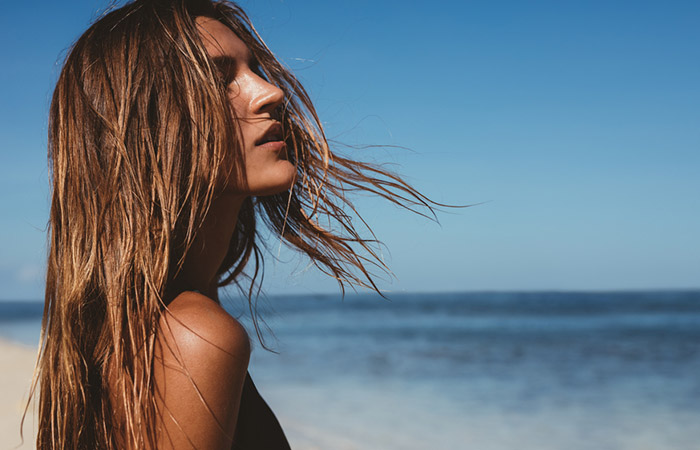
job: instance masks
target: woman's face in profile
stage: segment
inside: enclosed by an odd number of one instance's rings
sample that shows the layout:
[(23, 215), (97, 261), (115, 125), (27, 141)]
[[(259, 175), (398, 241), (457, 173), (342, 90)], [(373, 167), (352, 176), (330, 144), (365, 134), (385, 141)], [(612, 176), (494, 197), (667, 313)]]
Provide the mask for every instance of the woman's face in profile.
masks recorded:
[[(269, 195), (281, 192), (291, 187), (295, 180), (296, 168), (288, 161), (281, 126), (275, 117), (275, 110), (284, 102), (284, 93), (280, 88), (269, 83), (256, 72), (250, 51), (245, 43), (229, 28), (217, 20), (205, 17), (197, 17), (196, 21), (206, 49), (221, 72), (227, 84), (229, 99), (239, 121), (240, 139), (245, 161), (246, 187), (242, 193), (249, 195)], [(236, 183), (238, 190), (243, 183)]]

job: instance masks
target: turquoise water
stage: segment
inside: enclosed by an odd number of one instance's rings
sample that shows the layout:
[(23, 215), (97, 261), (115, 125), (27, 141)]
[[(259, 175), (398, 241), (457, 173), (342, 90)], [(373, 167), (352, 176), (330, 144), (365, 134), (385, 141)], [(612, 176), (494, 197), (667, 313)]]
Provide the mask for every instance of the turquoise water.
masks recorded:
[[(354, 295), (341, 300), (335, 296), (275, 296), (260, 301), (260, 309), (277, 338), (266, 332), (267, 343), (279, 353), (275, 354), (255, 346), (249, 369), (261, 392), (278, 415), (295, 448), (370, 449), (636, 449), (700, 449), (700, 430), (700, 291), (681, 292), (392, 294), (389, 302), (376, 296)], [(7, 304), (0, 308), (0, 334), (31, 343), (37, 340), (38, 319), (27, 312), (22, 322)], [(242, 307), (234, 300), (228, 306), (234, 313)], [(250, 321), (240, 318), (252, 330)]]

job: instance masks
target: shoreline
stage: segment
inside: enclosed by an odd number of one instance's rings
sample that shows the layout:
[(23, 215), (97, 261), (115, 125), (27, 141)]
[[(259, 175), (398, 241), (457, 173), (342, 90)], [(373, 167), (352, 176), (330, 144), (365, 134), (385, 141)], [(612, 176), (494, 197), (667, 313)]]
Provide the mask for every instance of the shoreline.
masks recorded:
[[(391, 304), (360, 298), (342, 303), (313, 298), (276, 302), (273, 313), (265, 317), (272, 330), (267, 341), (276, 354), (255, 346), (248, 367), (259, 391), (274, 412), (294, 450), (362, 450), (369, 449), (398, 450), (449, 449), (457, 447), (497, 450), (586, 450), (608, 448), (623, 450), (697, 450), (700, 439), (700, 379), (693, 374), (700, 372), (700, 355), (694, 342), (700, 342), (700, 292), (691, 294), (597, 295), (425, 295), (407, 296)], [(2, 406), (13, 414), (0, 450), (18, 445), (22, 397), (29, 382), (40, 321), (29, 318), (22, 306), (7, 306), (1, 333), (26, 359), (23, 367), (17, 355), (10, 357), (0, 337), (0, 349), (6, 377), (24, 371), (20, 388), (9, 390), (3, 378), (0, 388), (9, 393), (16, 407)]]
[(2, 338), (0, 338), (0, 373), (2, 374), (0, 386), (0, 396), (3, 400), (0, 410), (0, 448), (17, 449), (28, 449), (35, 448), (35, 438), (36, 434), (34, 414), (35, 408), (29, 407), (23, 428), (24, 440), (20, 436), (20, 425), (27, 401), (36, 359), (37, 349), (29, 346)]

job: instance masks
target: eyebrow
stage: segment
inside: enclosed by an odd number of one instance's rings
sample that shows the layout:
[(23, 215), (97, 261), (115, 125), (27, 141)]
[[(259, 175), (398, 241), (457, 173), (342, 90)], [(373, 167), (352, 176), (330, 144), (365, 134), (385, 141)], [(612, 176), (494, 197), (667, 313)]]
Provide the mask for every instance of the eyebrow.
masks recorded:
[[(236, 69), (238, 65), (238, 60), (234, 56), (228, 55), (220, 55), (212, 58), (213, 63), (219, 70), (223, 71), (227, 70)], [(248, 49), (247, 54), (247, 64), (251, 67), (255, 67), (259, 64), (253, 54)]]
[(224, 72), (228, 70), (235, 69), (237, 66), (237, 61), (234, 57), (227, 55), (216, 56), (216, 57), (212, 58), (212, 61), (219, 71)]

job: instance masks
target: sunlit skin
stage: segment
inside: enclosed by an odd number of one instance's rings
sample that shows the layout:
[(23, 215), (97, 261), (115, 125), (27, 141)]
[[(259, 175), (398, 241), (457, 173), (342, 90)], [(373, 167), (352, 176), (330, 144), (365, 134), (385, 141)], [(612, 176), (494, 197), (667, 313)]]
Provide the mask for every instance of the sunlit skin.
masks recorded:
[(256, 72), (251, 52), (243, 41), (232, 31), (219, 21), (199, 16), (196, 20), (206, 50), (222, 72), (222, 76), (226, 80), (229, 98), (235, 112), (241, 136), (245, 166), (246, 187), (237, 188), (247, 195), (268, 195), (287, 190), (293, 183), (296, 171), (294, 165), (287, 161), (284, 143), (281, 139), (262, 145), (255, 145), (273, 125), (277, 124), (279, 131), (276, 136), (282, 138), (281, 127), (276, 119), (276, 113), (284, 100), (284, 92), (278, 87), (269, 83)]
[(194, 243), (180, 275), (171, 288), (174, 292), (182, 288), (195, 289), (214, 299), (218, 299), (214, 278), (227, 250), (243, 200), (249, 196), (269, 195), (285, 191), (293, 185), (296, 174), (296, 167), (287, 160), (285, 144), (282, 140), (256, 145), (275, 125), (278, 129), (273, 135), (282, 137), (282, 129), (275, 117), (284, 100), (284, 92), (278, 87), (269, 83), (255, 71), (250, 50), (236, 34), (218, 20), (197, 16), (196, 21), (206, 50), (214, 62), (223, 69), (222, 76), (226, 79), (229, 98), (238, 122), (230, 126), (238, 126), (244, 162), (245, 180), (232, 180), (226, 189), (213, 202), (209, 213)]
[[(352, 193), (374, 194), (393, 204), (421, 214), (432, 213), (432, 202), (382, 165), (358, 160), (333, 152), (310, 96), (292, 72), (283, 66), (263, 43), (243, 9), (231, 0), (126, 0), (99, 17), (69, 48), (50, 100), (48, 139), (51, 191), (46, 287), (40, 351), (30, 397), (38, 399), (38, 448), (195, 449), (253, 449), (290, 450), (282, 428), (252, 382), (248, 369), (254, 337), (267, 349), (257, 305), (267, 253), (262, 240), (270, 233), (345, 287), (366, 287), (378, 291), (373, 269), (389, 271), (381, 256), (381, 245), (352, 203)], [(241, 315), (251, 322), (248, 330), (226, 309), (232, 302), (219, 301), (219, 284), (233, 288), (229, 292), (249, 308)]]
[[(244, 328), (219, 305), (216, 282), (216, 273), (226, 254), (243, 200), (249, 196), (268, 195), (285, 191), (294, 183), (296, 168), (287, 160), (282, 131), (275, 119), (275, 113), (285, 99), (282, 90), (268, 82), (253, 70), (249, 48), (228, 28), (214, 19), (198, 17), (196, 22), (207, 51), (215, 62), (225, 57), (235, 68), (227, 87), (230, 101), (237, 117), (244, 160), (246, 179), (229, 185), (213, 202), (203, 225), (198, 231), (181, 271), (167, 289), (176, 297), (168, 304), (168, 312), (161, 317), (158, 328), (158, 344), (154, 359), (154, 379), (162, 409), (168, 411), (157, 426), (160, 431), (158, 449), (230, 449), (235, 442), (237, 448), (252, 448), (289, 449), (288, 445), (275, 417), (246, 375), (250, 352), (249, 338)], [(270, 142), (262, 143), (260, 139), (266, 136), (275, 138)]]

